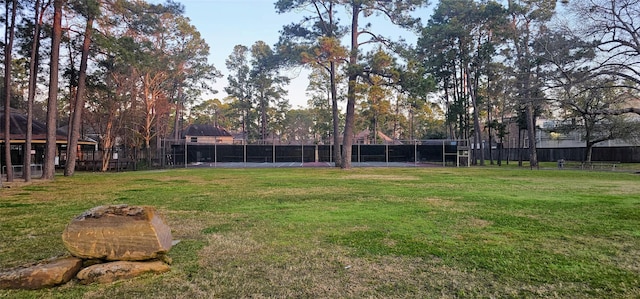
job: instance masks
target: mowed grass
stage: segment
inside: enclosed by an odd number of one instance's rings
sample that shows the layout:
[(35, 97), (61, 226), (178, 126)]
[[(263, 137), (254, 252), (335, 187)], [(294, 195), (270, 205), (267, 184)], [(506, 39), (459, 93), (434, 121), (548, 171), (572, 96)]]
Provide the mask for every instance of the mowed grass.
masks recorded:
[(0, 268), (8, 268), (66, 253), (60, 238), (65, 226), (74, 216), (93, 206), (111, 204), (153, 205), (163, 213), (179, 243), (168, 254), (173, 260), (171, 273), (151, 275), (104, 285), (80, 285), (74, 282), (54, 289), (34, 291), (0, 291), (0, 297), (17, 298), (307, 298), (630, 298), (640, 298), (640, 175), (634, 173), (484, 168), (359, 168), (348, 171), (326, 168), (302, 169), (199, 169), (101, 174), (80, 173), (71, 178), (59, 177), (53, 182), (40, 182), (3, 190), (0, 199)]

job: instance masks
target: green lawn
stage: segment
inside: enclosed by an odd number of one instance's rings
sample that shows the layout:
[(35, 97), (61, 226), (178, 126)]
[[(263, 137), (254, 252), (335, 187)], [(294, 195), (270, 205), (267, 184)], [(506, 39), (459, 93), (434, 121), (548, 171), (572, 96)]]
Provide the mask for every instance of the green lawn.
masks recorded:
[(345, 171), (330, 168), (280, 169), (199, 169), (100, 174), (81, 173), (72, 178), (59, 177), (53, 182), (40, 182), (1, 190), (0, 197), (0, 268), (9, 268), (65, 253), (60, 236), (66, 224), (79, 213), (96, 205), (112, 204), (153, 205), (165, 215), (175, 238), (182, 241), (168, 253), (173, 260), (172, 272), (156, 276), (150, 275), (106, 285), (81, 285), (74, 283), (50, 290), (30, 291), (0, 291), (0, 298), (237, 298), (241, 297), (316, 298), (487, 298), (640, 298), (640, 175), (627, 172), (562, 171), (494, 168), (361, 168)]

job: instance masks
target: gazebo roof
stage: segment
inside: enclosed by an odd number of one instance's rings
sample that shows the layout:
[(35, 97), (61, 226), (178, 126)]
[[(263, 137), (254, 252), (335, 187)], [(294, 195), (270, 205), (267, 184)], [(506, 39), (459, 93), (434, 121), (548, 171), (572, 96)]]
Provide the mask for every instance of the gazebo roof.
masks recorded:
[[(10, 136), (11, 142), (24, 143), (26, 138), (27, 124), (27, 116), (16, 109), (10, 107)], [(31, 139), (33, 143), (44, 143), (46, 139), (46, 124), (39, 121), (33, 120), (32, 123), (32, 137)], [(5, 127), (4, 116), (5, 118), (4, 107), (0, 107), (0, 143), (4, 142)], [(67, 143), (67, 132), (58, 128), (56, 131), (56, 143)], [(84, 144), (96, 144), (95, 140), (85, 139), (81, 139), (80, 142)]]

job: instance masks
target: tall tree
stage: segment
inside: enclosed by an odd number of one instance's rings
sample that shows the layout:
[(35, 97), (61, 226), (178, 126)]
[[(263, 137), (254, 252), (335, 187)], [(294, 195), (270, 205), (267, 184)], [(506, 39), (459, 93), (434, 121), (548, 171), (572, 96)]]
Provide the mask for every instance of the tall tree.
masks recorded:
[[(334, 134), (333, 115), (334, 115), (332, 107), (333, 101), (331, 88), (330, 84), (329, 73), (318, 69), (314, 69), (309, 76), (309, 84), (307, 88), (307, 93), (310, 97), (307, 103), (314, 124), (312, 130), (318, 141), (327, 144), (334, 144), (332, 152), (339, 151), (339, 138), (337, 147)], [(338, 118), (338, 129), (340, 126), (340, 115), (336, 115)], [(332, 162), (336, 157), (334, 152)]]
[(15, 30), (16, 18), (18, 7), (18, 0), (6, 1), (5, 3), (5, 36), (4, 59), (4, 110), (4, 125), (5, 129), (4, 142), (4, 147), (5, 161), (7, 180), (9, 182), (13, 181), (13, 170), (11, 158), (11, 141), (10, 130), (11, 124), (10, 120), (11, 116), (11, 89), (12, 83), (11, 79), (12, 75), (12, 53), (15, 36)]
[[(348, 24), (350, 39), (349, 54), (346, 60), (348, 84), (347, 89), (347, 102), (345, 122), (345, 128), (343, 134), (343, 143), (340, 167), (346, 169), (351, 169), (351, 156), (356, 116), (355, 107), (357, 99), (356, 82), (364, 75), (364, 66), (360, 64), (361, 60), (360, 47), (366, 44), (380, 43), (388, 45), (390, 40), (372, 32), (369, 26), (360, 22), (371, 16), (382, 16), (397, 25), (408, 28), (415, 25), (417, 20), (411, 16), (411, 12), (428, 3), (424, 0), (393, 1), (383, 0), (336, 0), (334, 1), (278, 1), (276, 8), (289, 7), (285, 11), (303, 4), (311, 4), (318, 8), (324, 8), (324, 10), (317, 10), (317, 16), (328, 16), (327, 11), (333, 12), (336, 6), (343, 7), (346, 13), (351, 15), (351, 19)], [(339, 28), (336, 22), (330, 29)], [(339, 37), (337, 36), (328, 36), (326, 30), (323, 36), (328, 37)], [(340, 31), (329, 31), (335, 33)]]
[(515, 68), (518, 88), (518, 100), (524, 109), (526, 120), (526, 126), (527, 130), (530, 168), (538, 168), (538, 162), (536, 136), (535, 114), (540, 104), (541, 96), (540, 88), (541, 80), (537, 77), (538, 62), (532, 48), (534, 41), (538, 35), (544, 32), (546, 25), (555, 13), (556, 5), (558, 1), (554, 0), (509, 0), (508, 5), (508, 10), (511, 17), (510, 33), (509, 37), (513, 51), (513, 63)]
[(34, 13), (32, 37), (32, 41), (30, 49), (29, 76), (29, 80), (27, 104), (27, 129), (25, 139), (25, 145), (23, 151), (24, 160), (23, 163), (23, 179), (27, 182), (31, 181), (31, 164), (32, 136), (33, 130), (32, 126), (33, 120), (33, 109), (36, 92), (38, 75), (38, 69), (40, 57), (39, 53), (40, 45), (40, 32), (43, 22), (43, 12), (49, 4), (43, 5), (41, 4), (41, 0), (36, 0), (34, 4)]
[[(183, 10), (182, 6), (169, 1), (166, 5), (153, 7), (148, 14), (148, 18), (155, 20), (147, 30), (137, 33), (134, 37), (141, 45), (143, 59), (133, 65), (139, 74), (141, 82), (140, 96), (143, 120), (139, 128), (148, 163), (154, 157), (152, 149), (158, 150), (161, 146), (161, 140), (169, 135), (171, 128), (171, 116), (175, 118), (174, 131), (180, 130), (179, 125), (183, 107), (195, 99), (203, 89), (209, 89), (208, 82), (218, 76), (217, 70), (211, 65), (207, 63), (209, 48), (194, 26), (189, 23), (189, 19), (181, 15)], [(160, 156), (157, 150), (155, 157)]]
[[(222, 76), (219, 72), (213, 65), (208, 63), (209, 47), (194, 26), (189, 23), (189, 19), (182, 16), (179, 16), (166, 22), (169, 26), (166, 30), (166, 43), (174, 45), (167, 50), (171, 57), (169, 66), (171, 86), (169, 91), (170, 103), (173, 108), (172, 112), (174, 120), (173, 128), (176, 133), (180, 131), (183, 111), (205, 90), (216, 93), (209, 84), (215, 82), (216, 78)], [(168, 122), (160, 124), (164, 127), (162, 130), (169, 131)], [(158, 143), (161, 138), (157, 138)], [(160, 143), (156, 145), (160, 148)], [(162, 134), (161, 137), (167, 137)]]
[[(340, 76), (338, 74), (338, 67), (345, 62), (345, 57), (347, 57), (347, 51), (340, 43), (336, 32), (331, 32), (325, 37), (320, 37), (315, 45), (307, 52), (303, 53), (302, 58), (303, 63), (313, 62), (313, 65), (320, 69), (322, 69), (328, 74), (329, 90), (331, 105), (332, 120), (333, 152), (334, 163), (336, 167), (340, 167), (342, 162), (340, 147), (340, 117), (338, 91), (338, 81)], [(323, 26), (323, 28), (331, 28), (335, 27), (333, 13), (333, 3), (328, 9), (329, 20), (329, 24)], [(327, 32), (327, 29), (322, 30)]]
[(448, 11), (455, 11), (452, 9), (447, 9), (449, 5), (455, 5), (456, 1), (446, 1), (440, 2), (434, 13), (423, 30), (418, 42), (418, 51), (424, 66), (429, 73), (431, 73), (443, 92), (443, 105), (446, 110), (446, 120), (449, 138), (456, 139), (465, 139), (469, 137), (469, 128), (466, 121), (468, 117), (467, 101), (464, 97), (462, 77), (460, 71), (456, 38), (457, 33), (454, 27), (449, 23), (460, 19), (447, 17)]
[(279, 62), (274, 52), (267, 44), (262, 41), (257, 41), (251, 48), (251, 64), (250, 79), (254, 92), (254, 101), (260, 113), (260, 131), (261, 141), (264, 143), (269, 134), (268, 125), (269, 119), (267, 113), (271, 104), (276, 104), (282, 100), (286, 92), (283, 86), (289, 83), (289, 79), (279, 74)]
[[(405, 45), (407, 50), (401, 54), (407, 62), (405, 67), (399, 71), (399, 104), (406, 106), (408, 117), (407, 124), (409, 128), (405, 130), (408, 134), (405, 138), (412, 140), (419, 138), (424, 138), (427, 134), (418, 133), (418, 127), (420, 127), (416, 122), (426, 110), (431, 117), (431, 112), (440, 109), (435, 109), (437, 104), (432, 102), (434, 100), (429, 95), (436, 91), (436, 82), (433, 75), (429, 74), (419, 58), (420, 55), (418, 50)], [(436, 138), (446, 138), (437, 133), (432, 136), (440, 136)], [(439, 128), (437, 131), (442, 132)]]
[(57, 116), (58, 79), (60, 47), (62, 36), (62, 8), (65, 0), (54, 0), (54, 9), (52, 33), (50, 66), (49, 87), (47, 110), (47, 118), (46, 125), (47, 129), (46, 140), (45, 159), (43, 169), (42, 179), (53, 180), (55, 172), (55, 162), (57, 146), (56, 141)]
[[(283, 87), (290, 81), (287, 77), (280, 75), (280, 65), (281, 61), (278, 57), (278, 53), (274, 52), (264, 41), (257, 41), (251, 48), (241, 45), (235, 46), (233, 52), (226, 61), (227, 67), (232, 73), (227, 77), (229, 84), (225, 89), (230, 96), (237, 99), (236, 107), (242, 112), (242, 130), (247, 138), (256, 139), (264, 143), (268, 139), (269, 131), (270, 114), (275, 117), (271, 110), (283, 101), (283, 96), (287, 93)], [(257, 109), (258, 119), (253, 119), (252, 107)], [(258, 130), (253, 130), (255, 125)]]
[(350, 13), (351, 17), (350, 28), (350, 50), (348, 59), (347, 76), (348, 80), (347, 95), (347, 103), (345, 121), (345, 127), (343, 137), (342, 162), (341, 167), (344, 169), (351, 169), (352, 148), (356, 116), (355, 111), (355, 106), (357, 98), (357, 87), (358, 79), (364, 75), (367, 68), (360, 64), (360, 56), (361, 46), (374, 43), (388, 44), (390, 41), (382, 36), (375, 34), (369, 30), (369, 26), (361, 23), (364, 18), (374, 15), (382, 15), (389, 19), (392, 23), (402, 27), (409, 28), (415, 26), (418, 20), (412, 17), (410, 13), (418, 8), (427, 4), (427, 1), (419, 0), (396, 1), (374, 0), (353, 0), (340, 2)]
[[(108, 166), (112, 150), (119, 146), (131, 149), (124, 152), (136, 161), (153, 158), (152, 147), (159, 147), (158, 143), (162, 137), (166, 137), (171, 127), (171, 112), (178, 110), (185, 100), (195, 95), (194, 91), (202, 78), (198, 72), (205, 72), (199, 66), (206, 63), (208, 47), (182, 14), (183, 10), (181, 5), (170, 1), (164, 4), (152, 4), (142, 1), (107, 1), (101, 2), (101, 17), (96, 19), (95, 34), (93, 38), (96, 51), (92, 58), (95, 63), (90, 68), (94, 73), (88, 77), (92, 94), (100, 96), (100, 101), (91, 100), (87, 104), (91, 123), (95, 125), (95, 130), (102, 135), (101, 146), (104, 151), (103, 170)], [(145, 156), (139, 155), (138, 147), (143, 147)]]
[(132, 114), (137, 114), (137, 100), (139, 81), (138, 73), (134, 67), (140, 61), (144, 59), (142, 46), (133, 38), (136, 28), (127, 24), (133, 23), (134, 17), (129, 15), (130, 10), (136, 11), (135, 7), (122, 6), (103, 6), (102, 17), (96, 20), (97, 25), (94, 41), (96, 48), (100, 50), (94, 59), (96, 60), (96, 68), (93, 73), (94, 80), (88, 85), (87, 108), (87, 122), (98, 136), (102, 153), (100, 171), (108, 171), (119, 136), (122, 145), (129, 145), (133, 143), (133, 136), (136, 131), (132, 124), (124, 125), (125, 119)]
[[(493, 1), (478, 3), (472, 0), (443, 0), (439, 4), (423, 33), (419, 43), (422, 49), (426, 66), (433, 71), (445, 90), (444, 99), (449, 111), (448, 115), (453, 139), (458, 136), (463, 139), (473, 138), (474, 148), (474, 165), (479, 158), (481, 166), (484, 164), (484, 151), (479, 150), (482, 140), (481, 122), (480, 118), (482, 94), (482, 83), (487, 80), (488, 71), (487, 67), (495, 55), (495, 36), (504, 24), (505, 10), (501, 5)], [(457, 126), (457, 133), (453, 128)]]
[(251, 100), (253, 96), (254, 92), (250, 79), (249, 50), (246, 46), (240, 45), (236, 45), (226, 61), (227, 69), (232, 73), (227, 76), (228, 85), (225, 89), (226, 93), (237, 100), (236, 104), (234, 105), (240, 113), (241, 117), (241, 128), (243, 135), (243, 143), (247, 142), (251, 124), (250, 113), (252, 106)]
[(99, 2), (94, 0), (88, 0), (75, 3), (75, 9), (79, 11), (86, 19), (81, 55), (80, 67), (78, 77), (78, 84), (75, 96), (74, 106), (72, 110), (72, 115), (69, 127), (70, 132), (67, 149), (67, 159), (64, 172), (64, 176), (72, 176), (75, 170), (78, 150), (78, 140), (81, 138), (80, 133), (80, 128), (82, 124), (82, 114), (84, 109), (85, 103), (87, 80), (87, 67), (93, 31), (94, 20), (99, 17), (100, 11)]
[(140, 82), (135, 78), (131, 60), (137, 59), (137, 46), (129, 37), (116, 38), (104, 36), (101, 34), (96, 36), (96, 42), (107, 55), (98, 59), (97, 68), (93, 75), (98, 78), (88, 86), (87, 107), (87, 121), (99, 137), (100, 146), (102, 153), (100, 171), (108, 171), (118, 137), (122, 138), (122, 144), (128, 144), (134, 129), (124, 124), (125, 120), (130, 113), (134, 113), (135, 104), (131, 100), (133, 94), (137, 94), (136, 87)]
[(340, 121), (338, 97), (338, 66), (346, 61), (347, 51), (340, 43), (340, 39), (346, 34), (346, 28), (338, 24), (336, 8), (339, 1), (331, 0), (300, 0), (296, 1), (278, 0), (275, 5), (278, 13), (297, 11), (308, 7), (311, 12), (310, 16), (306, 16), (298, 23), (285, 26), (282, 32), (281, 42), (286, 44), (295, 43), (302, 48), (301, 62), (324, 70), (328, 75), (332, 117), (333, 155), (336, 167), (340, 167), (342, 162), (340, 147)]
[(514, 91), (515, 84), (513, 84), (514, 78), (509, 75), (513, 73), (508, 66), (500, 62), (489, 63), (488, 71), (486, 92), (487, 96), (487, 122), (486, 126), (489, 136), (490, 159), (493, 159), (493, 152), (492, 141), (495, 135), (496, 140), (497, 158), (497, 165), (502, 166), (502, 151), (504, 139), (508, 134), (508, 125), (510, 117), (516, 114), (515, 112), (517, 105), (513, 100), (515, 92)]
[[(472, 99), (474, 126), (474, 161), (479, 158), (481, 166), (485, 164), (485, 152), (483, 146), (482, 130), (480, 114), (483, 109), (483, 104), (491, 111), (491, 104), (489, 90), (491, 65), (496, 55), (496, 49), (500, 42), (505, 30), (506, 20), (506, 11), (503, 6), (493, 1), (478, 4), (476, 8), (477, 13), (476, 18), (477, 22), (476, 26), (472, 31), (474, 50), (471, 55), (469, 71), (467, 72), (469, 93)], [(489, 131), (489, 149), (491, 152), (491, 134)], [(487, 116), (490, 117), (490, 111)]]

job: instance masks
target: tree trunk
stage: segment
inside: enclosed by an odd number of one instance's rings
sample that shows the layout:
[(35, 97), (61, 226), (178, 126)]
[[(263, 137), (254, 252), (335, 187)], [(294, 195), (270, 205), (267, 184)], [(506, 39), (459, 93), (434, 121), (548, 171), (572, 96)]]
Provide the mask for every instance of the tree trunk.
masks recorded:
[(349, 78), (348, 95), (347, 108), (345, 122), (345, 126), (343, 138), (342, 161), (341, 169), (351, 169), (351, 161), (353, 138), (353, 134), (355, 123), (355, 103), (356, 99), (355, 88), (357, 77), (357, 75), (350, 75)]
[[(243, 112), (244, 113), (242, 123), (243, 141), (243, 145), (249, 144), (248, 143), (247, 124), (248, 113), (249, 113), (247, 109), (244, 109)], [(186, 153), (185, 154), (186, 156)]]
[(586, 148), (584, 160), (585, 163), (591, 163), (592, 157), (593, 148), (595, 144), (596, 143), (591, 142), (587, 142), (586, 144)]
[(27, 182), (31, 181), (31, 157), (32, 139), (33, 107), (35, 96), (37, 82), (39, 59), (40, 31), (42, 24), (42, 14), (40, 12), (40, 0), (36, 0), (34, 7), (34, 26), (35, 24), (34, 30), (33, 41), (31, 49), (29, 72), (29, 81), (27, 105), (27, 130), (25, 140), (23, 168), (23, 177), (26, 183)]
[[(10, 105), (11, 99), (11, 81), (12, 51), (15, 34), (15, 22), (17, 10), (17, 0), (13, 0), (11, 3), (12, 7), (10, 13), (9, 6), (9, 1), (5, 2), (6, 11), (5, 44), (4, 66), (5, 68), (4, 77), (5, 117), (4, 119), (5, 123), (4, 148), (7, 182), (13, 182), (13, 171), (11, 157), (11, 137), (10, 133), (11, 123), (10, 119), (11, 117)], [(9, 22), (9, 16), (11, 13), (11, 21)]]
[(103, 172), (107, 171), (111, 160), (112, 149), (114, 142), (115, 137), (113, 135), (115, 119), (115, 109), (111, 109), (108, 115), (105, 127), (104, 135), (102, 139), (102, 146), (103, 150), (101, 170)]
[(532, 81), (532, 70), (531, 62), (533, 59), (529, 43), (530, 39), (531, 29), (530, 31), (531, 20), (527, 20), (525, 27), (527, 31), (523, 33), (522, 48), (519, 55), (520, 70), (524, 76), (523, 78), (521, 96), (521, 100), (525, 101), (525, 110), (526, 126), (529, 142), (529, 159), (531, 168), (538, 167), (535, 125), (535, 113), (534, 100), (532, 97), (531, 81)]
[(174, 121), (174, 130), (173, 139), (176, 140), (180, 139), (180, 134), (182, 130), (182, 125), (181, 127), (182, 122), (183, 100), (183, 96), (182, 87), (178, 92), (178, 96), (176, 106), (176, 111)]
[[(347, 108), (345, 122), (345, 126), (343, 139), (342, 162), (341, 169), (351, 169), (351, 158), (353, 138), (353, 134), (355, 123), (356, 86), (357, 82), (358, 74), (350, 73), (348, 77)], [(349, 57), (349, 67), (355, 67), (357, 63), (358, 53), (358, 21), (361, 7), (359, 3), (352, 3), (351, 41), (351, 51)]]
[(331, 92), (333, 127), (333, 144), (334, 150), (333, 150), (335, 165), (335, 167), (341, 167), (342, 163), (340, 144), (339, 119), (339, 115), (337, 93), (337, 87), (335, 75), (336, 73), (335, 62), (331, 60), (330, 65), (330, 84)]
[(75, 106), (73, 110), (72, 121), (70, 124), (70, 137), (68, 141), (67, 152), (67, 160), (64, 173), (65, 176), (72, 176), (74, 173), (77, 159), (78, 141), (80, 138), (80, 129), (82, 121), (82, 114), (84, 106), (86, 90), (87, 68), (87, 62), (90, 49), (91, 37), (93, 25), (93, 17), (91, 16), (87, 18), (82, 51), (78, 82), (78, 86), (76, 94)]
[(261, 132), (262, 140), (263, 144), (266, 144), (267, 134), (267, 114), (266, 116), (267, 102), (266, 95), (262, 94), (261, 95), (260, 103), (261, 123)]
[(592, 136), (591, 133), (593, 128), (595, 124), (595, 120), (591, 121), (585, 119), (585, 128), (586, 132), (585, 137), (585, 146), (586, 144), (585, 154), (583, 162), (587, 163), (591, 163), (591, 158), (593, 147), (596, 143), (596, 142), (592, 140)]
[(531, 99), (527, 103), (526, 113), (527, 123), (527, 130), (529, 142), (529, 152), (530, 168), (538, 168), (537, 148), (536, 143), (535, 120), (534, 110), (533, 103)]
[(400, 123), (399, 125), (400, 113), (400, 98), (396, 96), (396, 102), (394, 118), (393, 123), (393, 135), (392, 137), (394, 141), (400, 139), (399, 129)]
[[(148, 166), (151, 167), (153, 164), (153, 160), (156, 159), (161, 160), (162, 156), (161, 153), (162, 143), (162, 139), (164, 135), (164, 131), (162, 127), (162, 124), (160, 120), (164, 118), (159, 118), (157, 122), (155, 124), (155, 132), (156, 130), (155, 139), (155, 143), (154, 147), (151, 151), (153, 155), (149, 157), (149, 162)], [(168, 115), (165, 115), (166, 118), (168, 118)]]
[[(150, 152), (150, 148), (151, 142), (155, 135), (158, 135), (158, 132), (154, 132), (155, 123), (159, 121), (161, 108), (160, 110), (161, 93), (159, 89), (162, 82), (166, 79), (166, 75), (164, 73), (160, 72), (152, 74), (147, 70), (143, 76), (142, 91), (142, 95), (144, 107), (145, 110), (142, 137), (144, 141), (144, 147)], [(145, 157), (149, 159), (149, 156)]]
[(501, 136), (500, 141), (497, 145), (497, 152), (498, 150), (497, 159), (497, 164), (498, 166), (502, 166), (502, 152), (504, 147), (503, 146), (503, 139)]
[(377, 140), (378, 126), (376, 112), (374, 112), (373, 129), (373, 142), (374, 144), (378, 144)]
[(521, 129), (519, 129), (518, 134), (518, 166), (521, 167), (523, 166), (523, 161), (522, 150), (524, 146), (522, 138), (523, 133), (522, 135), (523, 130)]
[(491, 110), (490, 89), (490, 79), (487, 79), (487, 121), (488, 127), (487, 125), (488, 131), (488, 151), (489, 155), (490, 165), (494, 165), (494, 157), (492, 146), (493, 142), (492, 135), (492, 130), (493, 124), (492, 126)]
[(468, 71), (466, 72), (467, 78), (467, 83), (469, 90), (468, 92), (471, 97), (473, 112), (474, 132), (473, 136), (474, 141), (473, 152), (474, 152), (473, 159), (473, 164), (476, 165), (478, 163), (476, 159), (479, 159), (481, 167), (485, 165), (484, 152), (482, 146), (481, 130), (479, 112), (478, 102), (477, 97), (478, 87), (478, 83), (477, 79), (473, 79), (473, 84), (468, 84), (471, 79)]
[(445, 78), (444, 87), (444, 91), (445, 105), (447, 110), (446, 113), (446, 121), (449, 134), (449, 138), (453, 139), (457, 139), (457, 136), (453, 121), (451, 121), (451, 106), (449, 94), (449, 89), (447, 86), (448, 84), (446, 79)]
[(47, 121), (46, 125), (47, 129), (46, 139), (45, 162), (44, 160), (42, 179), (53, 180), (55, 172), (55, 161), (57, 145), (56, 144), (56, 132), (57, 126), (56, 122), (57, 116), (58, 77), (59, 67), (59, 58), (62, 33), (62, 28), (61, 24), (63, 0), (54, 0), (53, 34), (52, 38), (51, 47), (50, 77), (47, 112)]
[(103, 172), (109, 171), (108, 170), (111, 159), (112, 149), (110, 148), (104, 148), (103, 151), (101, 162), (101, 167), (100, 171)]

